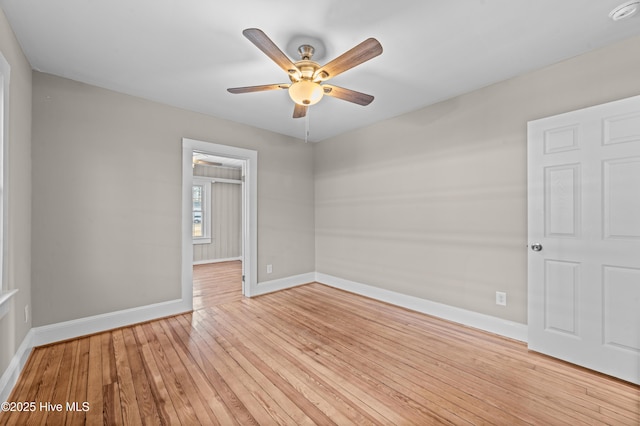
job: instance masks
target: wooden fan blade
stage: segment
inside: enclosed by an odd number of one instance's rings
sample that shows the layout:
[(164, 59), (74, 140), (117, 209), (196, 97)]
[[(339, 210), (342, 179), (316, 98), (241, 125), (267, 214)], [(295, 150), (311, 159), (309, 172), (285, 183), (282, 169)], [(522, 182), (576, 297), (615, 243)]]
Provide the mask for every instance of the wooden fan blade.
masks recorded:
[(231, 93), (236, 94), (265, 91), (281, 89), (287, 89), (291, 84), (271, 84), (269, 85), (264, 85), (243, 87), (231, 88), (226, 89)]
[(369, 38), (353, 48), (341, 55), (317, 70), (314, 76), (316, 80), (323, 81), (336, 76), (381, 54), (383, 50), (381, 45), (375, 38)]
[(374, 100), (373, 96), (352, 90), (339, 87), (337, 86), (329, 85), (324, 85), (322, 86), (324, 90), (324, 94), (329, 96), (351, 102), (360, 105), (365, 106), (370, 104)]
[(296, 103), (294, 107), (293, 118), (301, 118), (305, 117), (307, 112), (308, 106), (302, 105), (300, 105)]
[(282, 69), (289, 74), (295, 74), (299, 76), (300, 72), (296, 66), (277, 46), (264, 32), (256, 28), (251, 28), (243, 30), (243, 35), (253, 43), (257, 47), (277, 64)]

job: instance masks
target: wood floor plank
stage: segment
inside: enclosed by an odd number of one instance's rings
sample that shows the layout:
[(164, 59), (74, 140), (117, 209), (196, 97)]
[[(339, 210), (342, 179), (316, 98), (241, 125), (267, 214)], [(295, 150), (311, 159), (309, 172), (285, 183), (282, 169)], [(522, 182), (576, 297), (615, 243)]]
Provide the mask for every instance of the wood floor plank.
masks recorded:
[(129, 370), (131, 374), (132, 383), (139, 411), (142, 424), (161, 424), (158, 407), (155, 402), (143, 364), (135, 334), (133, 328), (126, 328), (122, 330), (127, 355), (127, 359), (130, 367)]
[(248, 388), (254, 398), (258, 399), (261, 405), (265, 406), (270, 416), (274, 418), (279, 424), (309, 425), (314, 423), (284, 392), (269, 379), (265, 373), (269, 373), (268, 369), (259, 369), (250, 361), (244, 355), (237, 347), (225, 338), (219, 338), (215, 340), (219, 347), (219, 351), (228, 355), (227, 359), (237, 365), (231, 365), (233, 371), (243, 370), (243, 374), (246, 374), (251, 377), (253, 383)]
[(89, 338), (79, 339), (73, 370), (72, 379), (70, 385), (69, 393), (66, 401), (64, 410), (66, 414), (65, 424), (84, 424), (86, 419), (86, 412), (82, 406), (87, 400), (88, 376), (89, 360), (90, 342)]
[[(216, 383), (209, 380), (202, 369), (204, 367), (198, 343), (198, 338), (194, 335), (195, 331), (191, 328), (186, 315), (182, 315), (170, 319), (171, 333), (176, 339), (177, 344), (176, 348), (181, 358), (185, 358), (189, 360), (185, 365), (193, 379), (198, 391), (202, 394), (203, 400), (207, 403), (212, 414), (211, 420), (212, 424), (227, 425), (234, 425), (238, 423), (225, 404), (224, 400), (216, 388)], [(194, 355), (198, 355), (199, 362)]]
[[(59, 371), (60, 364), (63, 356), (65, 343), (51, 346), (40, 365), (40, 374), (38, 379), (31, 387), (28, 394), (32, 396), (28, 399), (21, 399), (18, 401), (35, 401), (37, 405), (40, 406), (40, 402), (49, 403), (51, 401)], [(38, 407), (38, 409), (29, 413), (21, 413), (19, 423), (22, 424), (45, 424), (47, 417), (50, 412), (43, 410)]]
[[(272, 345), (280, 349), (280, 355), (285, 356), (284, 350), (297, 362), (305, 366), (307, 374), (313, 372), (316, 381), (323, 380), (325, 388), (332, 389), (332, 397), (338, 401), (347, 400), (352, 403), (345, 407), (345, 413), (362, 412), (368, 413), (370, 417), (365, 421), (388, 422), (399, 424), (408, 422), (403, 414), (387, 409), (385, 402), (388, 396), (378, 389), (368, 388), (357, 383), (359, 379), (350, 375), (345, 371), (332, 372), (320, 363), (313, 360), (309, 355), (303, 342), (298, 342), (291, 338), (290, 333), (277, 326), (271, 328)], [(237, 316), (229, 315), (234, 319), (226, 321), (226, 325), (217, 325), (218, 329), (225, 326), (236, 333), (240, 332), (240, 324), (244, 324), (244, 313), (240, 312)], [(254, 322), (253, 327), (257, 327), (255, 338), (264, 333), (263, 326)], [(230, 306), (224, 305), (219, 307), (229, 314)], [(371, 393), (376, 394), (377, 398), (372, 397)], [(355, 406), (359, 409), (354, 410)]]
[(131, 369), (124, 340), (123, 330), (116, 330), (111, 333), (112, 337), (117, 376), (118, 388), (120, 395), (120, 402), (122, 409), (123, 423), (130, 425), (142, 425), (142, 421), (140, 412), (140, 408), (136, 396)]
[(217, 424), (218, 420), (208, 400), (212, 399), (215, 400), (216, 396), (214, 391), (209, 384), (199, 368), (194, 368), (189, 359), (188, 354), (182, 350), (182, 341), (174, 335), (171, 325), (168, 323), (174, 319), (167, 319), (167, 321), (152, 324), (156, 327), (156, 333), (161, 336), (161, 342), (166, 349), (171, 344), (171, 348), (167, 351), (168, 357), (171, 361), (177, 377), (180, 381), (183, 390), (189, 399), (195, 411), (198, 418), (202, 424)]
[(241, 401), (217, 369), (215, 356), (211, 348), (214, 343), (198, 339), (198, 349), (191, 352), (195, 359), (199, 360), (198, 365), (203, 372), (209, 382), (220, 396), (225, 405), (234, 417), (233, 421), (239, 424), (256, 424), (255, 420), (247, 408)]
[(142, 325), (137, 325), (133, 327), (137, 343), (136, 347), (139, 351), (143, 366), (150, 390), (153, 396), (155, 404), (158, 409), (158, 416), (160, 419), (160, 424), (167, 425), (181, 424), (176, 409), (166, 388), (164, 379), (162, 373), (155, 360)]
[(89, 402), (90, 411), (70, 411), (0, 412), (0, 425), (150, 424), (155, 425), (313, 425), (403, 425), (407, 424), (504, 425), (640, 425), (640, 387), (529, 351), (525, 344), (315, 283), (250, 299), (241, 296), (241, 262), (228, 262), (194, 267), (194, 312), (34, 349), (9, 400), (57, 403)]
[[(434, 347), (421, 347), (421, 342), (405, 336), (402, 340), (402, 352), (397, 354), (397, 357), (406, 358), (419, 363), (419, 359), (426, 351), (437, 357), (437, 353), (447, 349), (451, 350), (447, 359), (437, 358), (439, 362), (445, 367), (451, 364), (454, 368), (451, 373), (465, 372), (470, 373), (464, 376), (464, 383), (460, 382), (457, 386), (465, 386), (469, 383), (473, 383), (479, 386), (475, 392), (479, 395), (501, 395), (500, 388), (504, 386), (504, 378), (508, 379), (512, 388), (518, 390), (523, 378), (512, 378), (498, 372), (508, 367), (500, 363), (493, 365), (494, 361), (489, 357), (478, 359), (474, 357), (468, 357), (469, 351), (456, 351), (451, 345), (460, 345), (457, 341), (443, 343), (438, 347), (438, 339), (433, 338), (429, 339), (429, 345)], [(360, 327), (357, 339), (361, 339), (364, 344), (379, 337), (383, 339), (380, 343), (387, 355), (392, 355), (387, 344), (397, 338), (395, 333), (389, 333), (386, 327), (376, 327), (376, 335), (372, 334), (365, 328)], [(327, 306), (323, 312), (323, 316), (334, 316), (339, 315), (346, 316), (340, 323), (339, 328), (355, 327), (359, 320), (352, 313), (338, 310), (331, 304), (322, 304)], [(561, 421), (568, 422), (579, 420), (588, 425), (589, 419), (578, 412), (563, 412), (549, 413), (545, 421)], [(542, 413), (548, 413), (544, 406), (548, 403), (544, 398), (537, 398), (534, 393), (537, 386), (531, 386), (525, 393), (529, 397), (525, 400), (533, 408), (538, 410)], [(496, 406), (506, 410), (512, 402), (507, 399), (502, 401), (494, 399)], [(318, 300), (314, 299), (305, 307), (310, 313)], [(599, 413), (592, 413), (592, 417), (599, 417)], [(328, 318), (323, 318), (327, 323), (332, 321)], [(501, 380), (497, 380), (496, 376), (501, 376)], [(562, 399), (562, 394), (555, 397)], [(356, 327), (352, 331), (357, 332)], [(416, 347), (421, 349), (416, 351)], [(541, 388), (544, 383), (540, 383)], [(470, 363), (473, 367), (469, 367)]]
[[(201, 424), (195, 411), (188, 397), (183, 390), (182, 383), (178, 380), (170, 358), (167, 355), (155, 328), (150, 322), (142, 325), (150, 350), (156, 363), (170, 399), (176, 410), (177, 416), (181, 424)], [(169, 346), (166, 350), (172, 350)], [(171, 378), (167, 381), (163, 378)]]
[(270, 396), (265, 394), (261, 395), (255, 395), (261, 391), (254, 378), (247, 374), (231, 355), (220, 345), (220, 336), (212, 336), (210, 347), (213, 357), (216, 361), (215, 368), (225, 382), (233, 392), (239, 401), (251, 415), (250, 419), (243, 419), (255, 424), (258, 418), (262, 424), (278, 424), (277, 419), (284, 424), (293, 424), (293, 421), (284, 413), (278, 412)]
[(102, 366), (103, 384), (106, 385), (117, 382), (118, 379), (117, 374), (116, 362), (113, 345), (112, 332), (106, 332), (101, 334), (101, 352)]
[[(257, 378), (266, 393), (276, 396), (283, 409), (287, 411), (296, 424), (300, 425), (311, 424), (331, 424), (331, 422), (327, 417), (323, 416), (316, 406), (305, 399), (300, 400), (298, 392), (284, 380), (258, 356), (239, 341), (235, 335), (231, 335), (230, 338), (223, 347), (233, 358), (237, 362), (253, 377)], [(186, 324), (185, 316), (176, 318), (176, 320)], [(189, 330), (199, 334), (200, 333), (189, 326)]]
[[(66, 404), (69, 400), (72, 390), (73, 375), (77, 370), (77, 354), (79, 346), (79, 340), (74, 340), (63, 345), (64, 350), (60, 366), (59, 374), (56, 380), (54, 391), (50, 401), (55, 404)], [(64, 424), (68, 413), (66, 409), (62, 411), (49, 413), (47, 417), (47, 423), (52, 424)]]
[(86, 417), (86, 423), (90, 425), (95, 425), (103, 423), (103, 399), (102, 394), (103, 390), (102, 353), (101, 349), (102, 343), (101, 335), (94, 335), (89, 338), (90, 344), (90, 352), (88, 370), (87, 397), (87, 402), (89, 405), (89, 410)]
[[(362, 377), (375, 385), (374, 378), (384, 378), (384, 384), (400, 394), (410, 396), (414, 401), (421, 400), (425, 409), (432, 411), (431, 416), (435, 417), (439, 411), (441, 415), (460, 421), (457, 414), (462, 413), (475, 424), (481, 423), (487, 420), (482, 417), (485, 413), (485, 407), (467, 394), (451, 387), (446, 388), (448, 394), (456, 395), (450, 401), (440, 397), (438, 393), (448, 384), (435, 381), (433, 377), (416, 377), (415, 370), (411, 368), (404, 368), (405, 364), (390, 362), (384, 359), (371, 348), (363, 355), (357, 351), (351, 350), (348, 346), (350, 342), (345, 342), (331, 330), (321, 330), (317, 332), (317, 324), (312, 327), (307, 326), (308, 320), (298, 313), (295, 315), (287, 314), (274, 307), (275, 318), (281, 317), (290, 323), (297, 323), (301, 327), (307, 327), (310, 334), (306, 335), (313, 354), (321, 350), (321, 354), (330, 357), (328, 364), (333, 365), (341, 365), (346, 369), (350, 369), (356, 374), (360, 372), (370, 372), (374, 376), (368, 375)], [(499, 420), (505, 424), (513, 424), (517, 418), (504, 413)], [(414, 406), (414, 410), (423, 411), (421, 407)], [(279, 326), (271, 321), (273, 326)], [(410, 404), (409, 400), (403, 403)]]
[[(373, 377), (362, 376), (371, 381), (380, 377), (385, 377), (384, 384), (397, 393), (404, 395), (412, 394), (424, 401), (424, 395), (430, 395), (434, 400), (422, 404), (431, 412), (426, 414), (421, 406), (415, 405), (413, 409), (435, 418), (439, 416), (459, 422), (458, 413), (464, 412), (477, 422), (482, 420), (479, 416), (475, 416), (462, 407), (440, 398), (433, 392), (426, 392), (425, 388), (418, 384), (423, 383), (430, 384), (433, 379), (419, 381), (411, 384), (412, 376), (416, 375), (413, 370), (404, 375), (401, 368), (402, 363), (395, 363), (386, 358), (373, 347), (366, 347), (362, 352), (366, 355), (361, 355), (359, 351), (349, 350), (352, 340), (346, 340), (341, 343), (341, 337), (336, 331), (327, 328), (316, 334), (316, 341), (308, 343), (312, 354), (321, 351), (324, 356), (334, 355), (330, 358), (329, 365), (343, 364), (345, 368), (355, 372), (362, 371), (371, 372)], [(286, 316), (288, 322), (294, 322), (299, 321), (302, 328), (307, 323), (313, 323), (312, 319), (304, 318), (300, 311), (292, 315), (288, 315), (274, 307), (275, 316)], [(360, 358), (366, 367), (362, 370), (354, 366)], [(305, 335), (306, 339), (314, 335), (313, 328), (321, 325), (316, 323), (309, 330), (309, 334)], [(407, 406), (416, 401), (408, 400), (404, 402)], [(465, 405), (469, 406), (472, 401), (466, 400)], [(407, 388), (412, 387), (415, 393)], [(400, 380), (403, 384), (397, 384)], [(479, 408), (478, 413), (483, 412)]]
[(197, 310), (226, 303), (237, 302), (242, 299), (241, 287), (241, 283), (238, 278), (241, 276), (242, 267), (241, 262), (234, 261), (228, 262), (197, 265), (193, 266), (193, 273), (194, 295), (193, 299), (194, 305), (194, 310)]
[(113, 424), (118, 425), (123, 424), (122, 406), (121, 405), (115, 354), (113, 345), (112, 332), (101, 333), (101, 350), (103, 387), (103, 399), (102, 403), (103, 411), (103, 418), (104, 424)]
[[(290, 362), (290, 360), (280, 354), (275, 354), (271, 351), (262, 349), (263, 346), (256, 344), (260, 337), (253, 334), (245, 336), (244, 343), (262, 359), (294, 388), (302, 395), (314, 404), (329, 418), (337, 424), (349, 424), (354, 422), (340, 410), (331, 395), (327, 395), (318, 380), (308, 374), (305, 370), (298, 367), (296, 362)], [(224, 335), (230, 337), (233, 333), (228, 331), (224, 327), (213, 322), (209, 324), (211, 336), (226, 331)], [(210, 320), (210, 311), (207, 315), (207, 319)]]
[(118, 382), (114, 382), (103, 385), (103, 425), (123, 425), (124, 423), (122, 415), (122, 409), (120, 403), (120, 391)]

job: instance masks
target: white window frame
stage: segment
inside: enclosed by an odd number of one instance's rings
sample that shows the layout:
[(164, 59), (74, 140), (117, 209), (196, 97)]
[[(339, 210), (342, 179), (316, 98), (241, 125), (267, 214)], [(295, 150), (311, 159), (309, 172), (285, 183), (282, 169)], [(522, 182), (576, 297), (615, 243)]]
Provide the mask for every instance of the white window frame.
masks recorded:
[(212, 206), (211, 201), (211, 178), (193, 176), (192, 186), (198, 185), (203, 187), (204, 191), (203, 195), (202, 208), (203, 214), (202, 223), (204, 226), (204, 235), (201, 237), (192, 237), (193, 241), (193, 244), (210, 244), (212, 240), (212, 236), (211, 227), (212, 223), (211, 216), (211, 210)]
[(9, 109), (10, 66), (0, 51), (0, 281), (0, 319), (9, 311), (9, 302), (11, 298), (18, 290), (17, 289), (9, 290), (9, 283), (7, 277), (7, 207), (8, 203), (7, 186), (7, 166)]

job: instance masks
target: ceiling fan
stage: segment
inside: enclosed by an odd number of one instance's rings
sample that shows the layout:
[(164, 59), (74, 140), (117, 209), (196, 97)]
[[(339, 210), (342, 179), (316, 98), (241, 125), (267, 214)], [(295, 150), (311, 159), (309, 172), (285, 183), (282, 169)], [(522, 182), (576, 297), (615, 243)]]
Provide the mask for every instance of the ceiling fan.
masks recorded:
[(250, 28), (243, 31), (243, 35), (248, 39), (287, 73), (291, 83), (273, 84), (232, 88), (227, 89), (231, 93), (236, 94), (284, 89), (288, 89), (289, 95), (295, 103), (293, 118), (300, 118), (306, 115), (308, 107), (317, 103), (326, 95), (365, 106), (373, 102), (374, 96), (332, 85), (322, 84), (327, 80), (336, 76), (381, 54), (383, 50), (381, 44), (374, 38), (367, 39), (323, 66), (311, 60), (314, 53), (313, 46), (306, 44), (299, 47), (298, 52), (302, 59), (294, 63), (286, 56), (264, 32), (256, 28)]

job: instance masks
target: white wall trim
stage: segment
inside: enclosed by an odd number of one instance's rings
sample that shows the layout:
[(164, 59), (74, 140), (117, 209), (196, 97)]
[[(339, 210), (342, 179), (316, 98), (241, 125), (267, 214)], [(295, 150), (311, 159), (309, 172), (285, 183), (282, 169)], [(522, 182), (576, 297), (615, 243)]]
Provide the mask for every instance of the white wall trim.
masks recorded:
[(242, 257), (240, 256), (238, 257), (226, 258), (218, 259), (202, 260), (193, 262), (193, 265), (198, 265), (209, 264), (226, 262), (233, 261), (241, 261)]
[(7, 400), (33, 348), (39, 346), (93, 334), (179, 314), (191, 311), (192, 304), (177, 299), (173, 300), (94, 316), (37, 327), (30, 329), (22, 343), (13, 357), (9, 365), (0, 378), (0, 403)]
[(0, 291), (0, 319), (9, 312), (10, 301), (13, 296), (18, 292), (18, 289), (14, 289), (4, 292), (3, 293), (1, 288)]
[(316, 281), (316, 273), (314, 272), (307, 273), (273, 280), (257, 283), (256, 290), (252, 295), (252, 297), (290, 288), (310, 283)]
[(8, 221), (9, 189), (11, 186), (9, 180), (9, 138), (10, 90), (10, 66), (4, 55), (0, 51), (0, 158), (0, 252), (0, 293), (9, 291), (8, 258), (9, 245), (8, 242)]
[(7, 368), (0, 378), (0, 402), (4, 402), (7, 401), (30, 354), (33, 347), (32, 341), (34, 335), (33, 330), (30, 330), (25, 337), (10, 362)]
[(174, 300), (118, 311), (47, 325), (34, 328), (30, 331), (34, 333), (32, 341), (34, 347), (101, 332), (179, 314), (191, 311), (190, 304), (184, 303), (183, 300)]
[(526, 325), (471, 311), (395, 292), (364, 284), (351, 281), (321, 273), (316, 273), (316, 281), (326, 285), (402, 307), (486, 331), (523, 342), (527, 342), (528, 329)]

